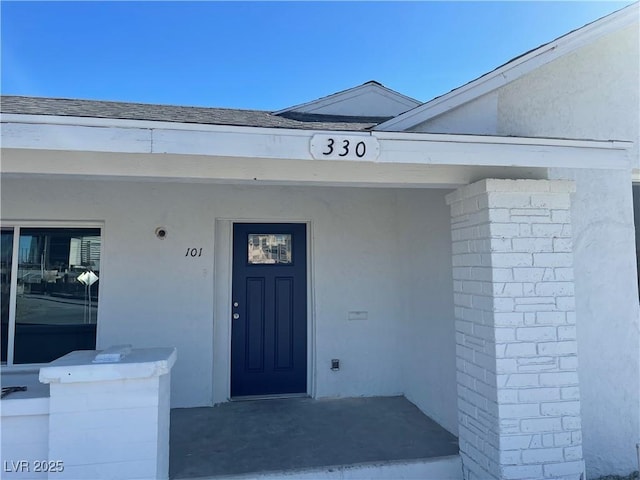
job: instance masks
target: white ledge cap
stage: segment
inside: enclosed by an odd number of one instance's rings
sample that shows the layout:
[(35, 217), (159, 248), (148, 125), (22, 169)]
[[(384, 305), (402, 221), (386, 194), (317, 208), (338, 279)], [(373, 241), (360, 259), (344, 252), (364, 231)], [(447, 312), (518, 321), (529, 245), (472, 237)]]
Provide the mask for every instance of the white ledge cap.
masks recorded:
[(90, 350), (84, 351), (74, 351), (54, 361), (40, 369), (39, 380), (43, 383), (64, 383), (97, 382), (130, 379), (150, 378), (169, 373), (177, 358), (176, 348), (171, 347), (167, 348), (156, 348), (134, 349), (119, 361), (107, 363), (94, 363), (94, 359), (101, 351)]

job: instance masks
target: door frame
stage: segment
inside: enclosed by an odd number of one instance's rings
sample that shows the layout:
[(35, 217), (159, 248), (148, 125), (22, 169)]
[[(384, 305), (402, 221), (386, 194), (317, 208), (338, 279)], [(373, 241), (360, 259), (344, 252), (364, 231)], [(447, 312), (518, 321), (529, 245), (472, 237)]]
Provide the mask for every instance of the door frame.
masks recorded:
[(314, 375), (316, 362), (315, 341), (316, 336), (315, 325), (313, 285), (313, 268), (314, 260), (312, 239), (313, 235), (313, 224), (309, 219), (289, 218), (216, 218), (214, 232), (214, 274), (213, 291), (214, 309), (213, 313), (212, 366), (212, 404), (224, 403), (231, 400), (231, 337), (232, 315), (233, 245), (233, 223), (298, 223), (306, 225), (306, 239), (307, 257), (306, 261), (307, 299), (307, 383), (306, 394), (314, 398), (316, 388)]

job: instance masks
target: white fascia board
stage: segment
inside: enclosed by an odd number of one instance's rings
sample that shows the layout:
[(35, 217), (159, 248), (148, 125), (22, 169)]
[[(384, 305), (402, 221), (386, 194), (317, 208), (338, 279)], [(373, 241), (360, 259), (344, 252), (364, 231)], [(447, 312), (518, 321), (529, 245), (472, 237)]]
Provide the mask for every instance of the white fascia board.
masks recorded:
[(108, 151), (116, 153), (150, 153), (152, 143), (152, 130), (148, 129), (75, 125), (69, 125), (33, 123), (1, 123), (1, 144), (3, 148), (17, 148), (39, 150), (99, 151)]
[(309, 149), (310, 138), (317, 133), (363, 136), (369, 136), (370, 132), (350, 131), (309, 130), (186, 123), (83, 117), (5, 114), (0, 127), (1, 143), (3, 148), (131, 153), (170, 153), (177, 154), (265, 158), (312, 159)]
[(283, 132), (258, 133), (248, 132), (215, 132), (160, 129), (153, 129), (153, 143), (151, 153), (187, 155), (200, 155), (222, 157), (258, 158), (275, 159), (312, 160), (309, 148), (310, 140), (314, 132), (310, 132), (305, 135), (290, 135), (289, 131)]
[(53, 150), (122, 153), (162, 153), (194, 155), (271, 158), (311, 158), (308, 146), (311, 135), (308, 131), (305, 135), (291, 134), (287, 131), (271, 131), (266, 133), (257, 131), (234, 131), (188, 130), (184, 129), (148, 128), (143, 129), (71, 125), (41, 124), (3, 123), (1, 135), (2, 148), (40, 150)]
[[(320, 133), (338, 136), (374, 136), (380, 144), (380, 153), (375, 163), (438, 165), (454, 165), (630, 169), (629, 151), (632, 142), (570, 140), (470, 135), (454, 135), (396, 132), (328, 131), (216, 126), (195, 124), (173, 124), (166, 122), (142, 122), (144, 128), (134, 128), (129, 120), (104, 120), (99, 124), (100, 119), (80, 119), (84, 125), (72, 125), (70, 117), (64, 117), (67, 124), (2, 123), (1, 133), (2, 147), (10, 149), (74, 151), (88, 152), (164, 154), (213, 157), (252, 158), (307, 161), (313, 159), (309, 149), (312, 137)], [(341, 162), (365, 162), (360, 159), (345, 159)]]
[(609, 141), (508, 137), (477, 135), (459, 135), (389, 132), (372, 132), (381, 144), (381, 152), (377, 162), (455, 165), (468, 165), (552, 168), (550, 167), (609, 169), (631, 169), (629, 151), (634, 143), (614, 140)]
[(462, 86), (374, 127), (375, 131), (401, 131), (406, 130), (437, 116), (447, 112), (497, 89), (536, 69), (588, 44), (600, 37), (611, 32), (616, 31), (638, 22), (639, 3), (635, 3), (540, 47)]
[(312, 160), (309, 148), (311, 137), (317, 133), (356, 136), (370, 136), (370, 132), (348, 131), (309, 130), (178, 123), (78, 117), (60, 117), (23, 115), (3, 115), (0, 130), (2, 148), (42, 150), (54, 150), (123, 153), (154, 153), (188, 155), (201, 155), (221, 157), (262, 158)]
[(408, 141), (389, 139), (382, 144), (379, 162), (396, 163), (455, 165), (470, 165), (549, 168), (553, 167), (572, 168), (613, 169), (628, 169), (630, 164), (626, 150), (594, 147), (549, 145), (532, 143), (470, 143), (466, 142), (456, 143), (453, 148), (450, 142), (430, 141), (427, 148), (417, 148)]

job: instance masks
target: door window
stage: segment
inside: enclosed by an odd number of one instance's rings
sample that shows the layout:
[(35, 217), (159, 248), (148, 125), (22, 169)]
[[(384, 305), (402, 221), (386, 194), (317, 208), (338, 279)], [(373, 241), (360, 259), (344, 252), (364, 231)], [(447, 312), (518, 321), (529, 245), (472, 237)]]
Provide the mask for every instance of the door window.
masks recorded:
[(292, 249), (291, 234), (248, 234), (248, 264), (290, 264), (292, 261)]

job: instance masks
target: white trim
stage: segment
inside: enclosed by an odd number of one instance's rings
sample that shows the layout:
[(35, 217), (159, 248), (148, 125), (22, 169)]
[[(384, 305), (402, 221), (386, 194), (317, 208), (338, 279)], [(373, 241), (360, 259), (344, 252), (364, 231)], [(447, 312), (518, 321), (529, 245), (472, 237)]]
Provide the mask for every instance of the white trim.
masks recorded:
[(13, 229), (12, 260), (11, 269), (9, 316), (7, 339), (7, 361), (6, 365), (10, 367), (14, 365), (15, 337), (15, 328), (17, 301), (17, 289), (19, 257), (19, 249), (20, 227), (16, 225)]
[(314, 273), (315, 255), (313, 249), (315, 244), (312, 240), (313, 234), (312, 235), (313, 221), (309, 220), (305, 222), (306, 228), (306, 233), (307, 263), (306, 267), (307, 285), (307, 380), (307, 393), (311, 398), (316, 398), (317, 386), (317, 376), (315, 375), (317, 363), (316, 334), (316, 327), (314, 302), (315, 298), (313, 285), (315, 285), (313, 271)]
[[(17, 148), (11, 145), (16, 142), (10, 129), (15, 126), (23, 125), (37, 125), (41, 127), (53, 126), (88, 127), (97, 127), (101, 129), (132, 129), (158, 131), (180, 131), (222, 133), (234, 133), (248, 135), (263, 135), (310, 138), (317, 134), (337, 135), (374, 136), (379, 139), (400, 139), (428, 141), (442, 141), (455, 143), (532, 144), (586, 146), (609, 144), (613, 147), (627, 145), (631, 142), (611, 140), (565, 139), (485, 135), (428, 133), (416, 132), (341, 130), (298, 129), (267, 127), (257, 127), (166, 122), (143, 120), (110, 119), (98, 118), (16, 114), (3, 114), (1, 122), (2, 126), (1, 133), (3, 141), (2, 148)], [(38, 148), (35, 143), (21, 148)], [(111, 136), (119, 132), (116, 130), (111, 130)], [(44, 146), (43, 149), (50, 149), (52, 146)], [(154, 151), (151, 147), (145, 151)]]
[[(313, 135), (326, 131), (310, 130), (236, 128), (192, 125), (187, 128), (161, 128), (145, 129), (123, 128), (112, 120), (109, 127), (23, 123), (4, 124), (2, 130), (3, 161), (0, 167), (3, 174), (108, 176), (119, 177), (137, 177), (217, 179), (231, 181), (237, 178), (237, 173), (231, 174), (224, 169), (242, 170), (243, 180), (290, 181), (304, 183), (301, 173), (288, 173), (289, 168), (302, 167), (302, 175), (308, 175), (310, 181), (318, 179), (307, 165), (287, 163), (287, 167), (280, 169), (265, 168), (264, 160), (297, 160), (323, 163), (328, 160), (314, 160), (309, 149)], [(423, 165), (441, 165), (591, 168), (629, 168), (628, 150), (632, 142), (578, 140), (396, 132), (348, 132), (354, 136), (374, 136), (380, 143), (380, 154), (375, 163)], [(373, 162), (356, 158), (333, 160), (336, 165), (369, 164)], [(239, 166), (242, 161), (256, 161), (263, 162), (263, 167), (247, 169)], [(27, 162), (20, 152), (33, 150), (50, 153), (37, 155), (29, 154)], [(86, 152), (117, 154), (107, 158), (83, 154)], [(326, 132), (335, 135), (343, 135), (347, 132)], [(127, 160), (124, 154), (136, 154)], [(174, 155), (185, 155), (181, 160)], [(84, 152), (74, 156), (72, 152)]]
[[(432, 141), (422, 144), (402, 138), (396, 139), (381, 139), (381, 152), (378, 162), (420, 164), (501, 166), (553, 168), (551, 167), (578, 168), (629, 169), (630, 160), (626, 150), (621, 150), (621, 142), (592, 143), (588, 145), (580, 142), (557, 140), (517, 139), (516, 141), (499, 139), (492, 137), (494, 141), (486, 141), (482, 138), (475, 142), (463, 141), (452, 144), (450, 140), (442, 141)], [(624, 146), (632, 146), (631, 141)]]
[(104, 222), (97, 220), (84, 220), (76, 221), (54, 220), (32, 220), (10, 219), (2, 219), (0, 222), (0, 227), (13, 227), (36, 228), (40, 227), (45, 228), (51, 227), (52, 228), (97, 228), (104, 229)]
[(466, 84), (443, 95), (435, 98), (414, 109), (399, 115), (374, 127), (375, 131), (400, 131), (408, 129), (462, 105), (507, 84), (537, 68), (591, 43), (602, 36), (626, 27), (638, 21), (638, 2), (637, 2), (554, 40)]
[(227, 270), (228, 276), (227, 281), (228, 285), (228, 289), (226, 297), (226, 306), (225, 311), (227, 312), (224, 321), (226, 325), (227, 337), (227, 349), (225, 353), (227, 370), (226, 373), (226, 383), (225, 387), (226, 393), (226, 400), (231, 402), (232, 398), (231, 392), (232, 372), (232, 337), (233, 321), (232, 317), (233, 311), (233, 236), (234, 220), (227, 220), (228, 231), (225, 238), (229, 243), (224, 247), (227, 254)]
[(232, 221), (224, 218), (215, 218), (214, 225), (213, 249), (214, 254), (213, 307), (213, 315), (212, 388), (212, 405), (230, 401), (230, 391), (231, 371), (230, 366), (231, 344), (231, 317), (232, 313), (231, 304), (232, 287), (231, 266), (232, 260), (229, 251), (232, 245)]

